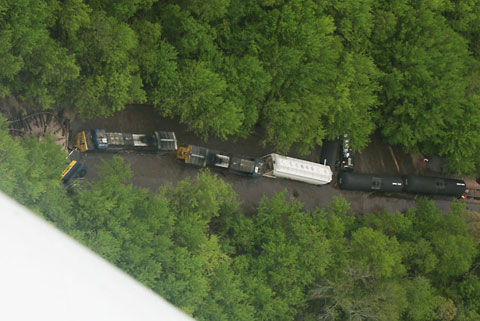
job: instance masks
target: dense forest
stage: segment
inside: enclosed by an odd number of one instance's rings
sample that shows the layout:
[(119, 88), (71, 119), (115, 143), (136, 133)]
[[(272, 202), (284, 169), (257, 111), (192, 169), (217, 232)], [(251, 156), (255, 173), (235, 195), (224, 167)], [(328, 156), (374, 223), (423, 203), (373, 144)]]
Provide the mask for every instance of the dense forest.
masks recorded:
[(69, 190), (64, 189), (59, 181), (60, 172), (65, 165), (65, 154), (52, 140), (46, 139), (39, 142), (33, 139), (14, 140), (8, 135), (5, 119), (0, 118), (0, 189), (134, 277), (194, 317), (199, 320), (333, 320), (475, 321), (480, 319), (480, 215), (466, 210), (462, 204), (453, 202), (450, 213), (444, 216), (429, 200), (419, 199), (415, 207), (404, 213), (350, 213), (348, 202), (339, 198), (323, 209), (308, 212), (294, 199), (286, 200), (283, 193), (262, 200), (254, 214), (245, 215), (231, 186), (208, 172), (201, 172), (196, 178), (182, 181), (175, 186), (165, 187), (156, 192), (133, 186), (131, 182), (132, 172), (119, 156), (99, 166), (99, 180), (85, 182)]
[(154, 105), (162, 116), (177, 117), (196, 133), (204, 137), (236, 137), (249, 135), (257, 124), (261, 126), (265, 142), (286, 153), (293, 145), (301, 152), (308, 152), (324, 138), (333, 138), (348, 132), (352, 138), (352, 147), (359, 150), (367, 144), (372, 133), (377, 130), (389, 143), (403, 145), (407, 151), (419, 151), (426, 155), (439, 155), (447, 159), (451, 171), (463, 174), (479, 173), (480, 125), (479, 91), (480, 85), (480, 0), (241, 0), (180, 0), (2, 0), (0, 6), (0, 97), (11, 95), (46, 108), (73, 107), (77, 114), (87, 118), (110, 115), (130, 103), (149, 103)]

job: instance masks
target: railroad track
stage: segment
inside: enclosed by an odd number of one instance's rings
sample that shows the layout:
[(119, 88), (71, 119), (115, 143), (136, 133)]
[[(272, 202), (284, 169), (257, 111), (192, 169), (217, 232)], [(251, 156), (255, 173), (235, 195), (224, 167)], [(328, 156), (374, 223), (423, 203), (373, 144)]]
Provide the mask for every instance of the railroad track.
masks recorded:
[(62, 150), (66, 150), (68, 146), (69, 132), (69, 123), (67, 119), (62, 119), (62, 117), (47, 111), (26, 115), (21, 115), (15, 120), (9, 122), (9, 135), (18, 137), (29, 136), (36, 137), (40, 140), (46, 135), (48, 134), (52, 136), (58, 145), (62, 146)]
[(466, 200), (475, 201), (480, 201), (480, 189), (478, 188), (468, 188), (467, 186), (467, 189), (465, 193), (465, 198)]

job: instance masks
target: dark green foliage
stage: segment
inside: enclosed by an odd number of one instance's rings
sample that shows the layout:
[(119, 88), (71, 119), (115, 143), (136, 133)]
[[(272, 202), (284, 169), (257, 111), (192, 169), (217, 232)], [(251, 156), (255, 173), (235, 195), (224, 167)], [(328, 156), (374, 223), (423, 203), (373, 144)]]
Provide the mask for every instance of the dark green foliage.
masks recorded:
[(137, 102), (144, 102), (146, 98), (139, 72), (138, 62), (134, 57), (138, 44), (137, 36), (130, 26), (113, 18), (108, 16), (101, 10), (90, 14), (90, 23), (78, 31), (76, 40), (69, 43), (70, 50), (74, 52), (78, 60), (81, 70), (76, 89), (71, 98), (78, 113), (82, 115), (91, 117), (108, 115), (115, 111), (123, 109), (126, 103)]
[[(419, 200), (416, 207), (404, 213), (393, 213), (381, 212), (363, 215), (352, 225), (352, 218), (337, 211), (335, 216), (328, 212), (324, 214), (330, 223), (327, 230), (335, 247), (333, 254), (335, 263), (327, 271), (326, 277), (315, 286), (312, 293), (316, 303), (315, 308), (322, 319), (343, 320), (357, 319), (380, 320), (453, 320), (455, 316), (468, 320), (477, 313), (478, 309), (465, 304), (460, 293), (454, 288), (462, 283), (461, 278), (467, 275), (473, 267), (478, 250), (467, 230), (467, 226), (462, 218), (467, 214), (464, 208), (455, 203), (450, 214), (444, 217), (431, 201)], [(468, 277), (468, 281), (462, 288), (474, 301), (475, 293), (475, 278)]]
[(79, 70), (72, 55), (55, 40), (51, 38), (48, 28), (52, 27), (56, 19), (55, 14), (59, 4), (55, 1), (31, 0), (22, 0), (18, 1), (6, 1), (0, 5), (2, 13), (0, 19), (1, 33), (0, 31), (1, 47), (0, 70), (2, 82), (0, 89), (1, 98), (12, 93), (29, 102), (33, 102), (47, 108), (63, 103), (75, 80), (78, 76)]
[(445, 2), (445, 4), (437, 9), (446, 17), (449, 24), (456, 31), (463, 35), (470, 42), (469, 45), (474, 55), (478, 58), (480, 46), (477, 39), (480, 32), (480, 2), (477, 0), (455, 1), (451, 0)]
[(188, 124), (189, 128), (197, 134), (207, 138), (210, 134), (224, 139), (238, 132), (242, 124), (242, 114), (238, 107), (231, 101), (224, 98), (227, 90), (227, 83), (220, 75), (214, 72), (201, 62), (190, 61), (182, 68), (179, 80), (180, 85), (177, 93), (177, 97), (174, 105), (164, 108), (163, 113), (168, 116), (179, 115), (180, 121)]
[(133, 23), (133, 27), (138, 37), (139, 41), (137, 51), (137, 55), (139, 62), (140, 72), (146, 91), (148, 100), (156, 106), (161, 105), (172, 106), (176, 103), (176, 99), (178, 87), (177, 58), (177, 53), (174, 47), (166, 41), (162, 39), (162, 26), (158, 23), (153, 23), (146, 20), (138, 20)]
[[(160, 94), (160, 99), (155, 99), (154, 103), (161, 111), (164, 116), (179, 116), (181, 122), (186, 123), (191, 130), (205, 138), (211, 135), (225, 139), (229, 136), (239, 135), (243, 122), (245, 105), (238, 105), (237, 99), (231, 99), (230, 86), (221, 71), (228, 69), (220, 65), (223, 59), (215, 42), (215, 30), (209, 25), (196, 20), (189, 12), (176, 5), (166, 5), (162, 10), (162, 22), (165, 36), (174, 46), (179, 54), (180, 62), (177, 76), (170, 72), (170, 82), (174, 82), (174, 89), (167, 90), (167, 94)], [(251, 125), (255, 125), (256, 117)]]
[(431, 287), (430, 282), (426, 279), (421, 278), (410, 281), (406, 281), (406, 285), (408, 304), (408, 309), (405, 313), (406, 319), (414, 321), (429, 320), (433, 320), (435, 317), (435, 310), (439, 303), (434, 294), (435, 290)]
[(410, 5), (399, 1), (393, 1), (380, 10), (382, 19), (378, 19), (372, 39), (374, 45), (373, 55), (377, 65), (384, 74), (381, 80), (383, 91), (381, 98), (382, 107), (379, 111), (380, 127), (385, 138), (392, 144), (402, 144), (409, 150), (419, 150), (429, 155), (441, 155), (448, 159), (452, 170), (459, 172), (473, 172), (476, 165), (476, 156), (474, 151), (480, 142), (477, 132), (479, 112), (475, 106), (476, 96), (465, 96), (469, 82), (469, 70), (474, 66), (465, 39), (449, 27), (445, 18), (438, 13), (433, 5), (422, 1)]
[(82, 0), (87, 3), (89, 6), (96, 11), (104, 11), (110, 16), (114, 17), (117, 21), (126, 21), (133, 16), (139, 11), (145, 9), (149, 9), (157, 0)]
[(461, 296), (462, 296), (465, 307), (474, 311), (480, 311), (480, 278), (476, 275), (468, 275), (459, 285), (459, 291)]

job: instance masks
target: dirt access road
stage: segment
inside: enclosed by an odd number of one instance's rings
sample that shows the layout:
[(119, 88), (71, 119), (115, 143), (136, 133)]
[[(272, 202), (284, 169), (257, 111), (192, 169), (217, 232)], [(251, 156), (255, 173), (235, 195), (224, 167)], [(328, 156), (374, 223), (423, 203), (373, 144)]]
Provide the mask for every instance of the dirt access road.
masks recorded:
[[(238, 194), (245, 212), (252, 214), (263, 196), (271, 196), (286, 189), (288, 197), (293, 197), (303, 203), (306, 209), (322, 208), (328, 205), (335, 196), (342, 196), (351, 204), (352, 212), (374, 212), (384, 209), (390, 211), (403, 211), (415, 204), (414, 196), (408, 195), (380, 195), (373, 193), (342, 191), (337, 188), (335, 183), (323, 186), (314, 186), (303, 183), (281, 179), (271, 179), (267, 178), (253, 179), (217, 170), (211, 170), (233, 186)], [(205, 142), (199, 137), (188, 131), (185, 125), (179, 123), (178, 119), (164, 119), (152, 107), (143, 105), (133, 105), (109, 118), (100, 118), (84, 122), (72, 119), (71, 128), (73, 133), (85, 129), (101, 128), (111, 131), (138, 133), (147, 133), (155, 130), (174, 131), (180, 144), (185, 143), (199, 145), (241, 155), (262, 156), (274, 151), (272, 146), (262, 147), (261, 142), (262, 132), (258, 130), (248, 138), (234, 141), (223, 141), (212, 138)], [(161, 186), (172, 185), (187, 177), (194, 177), (198, 172), (197, 168), (186, 166), (176, 159), (174, 154), (160, 155), (152, 154), (118, 153), (131, 167), (134, 174), (133, 181), (135, 185), (145, 187), (155, 191)], [(382, 142), (378, 137), (374, 136), (370, 145), (356, 157), (359, 172), (363, 172), (395, 175), (399, 174), (415, 173), (416, 169), (413, 165), (410, 156), (404, 153), (398, 148), (392, 148)], [(90, 169), (85, 179), (93, 179), (97, 177), (95, 167), (103, 159), (111, 159), (113, 154), (87, 153), (77, 157)], [(449, 211), (451, 198), (434, 197), (436, 204), (444, 213)], [(305, 157), (292, 152), (290, 156), (319, 162), (320, 148)], [(469, 209), (480, 212), (480, 204), (468, 203)]]

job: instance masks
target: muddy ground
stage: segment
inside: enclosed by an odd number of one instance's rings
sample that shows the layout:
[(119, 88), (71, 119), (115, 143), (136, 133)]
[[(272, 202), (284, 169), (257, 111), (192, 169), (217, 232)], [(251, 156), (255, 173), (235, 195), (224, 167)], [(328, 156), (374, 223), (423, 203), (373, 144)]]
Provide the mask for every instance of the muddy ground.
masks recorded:
[[(258, 203), (263, 196), (271, 196), (286, 189), (288, 197), (295, 198), (303, 203), (306, 209), (322, 208), (328, 205), (335, 196), (342, 196), (349, 201), (353, 212), (374, 212), (384, 209), (390, 211), (403, 211), (415, 204), (414, 196), (402, 194), (394, 195), (381, 195), (373, 193), (342, 191), (337, 188), (335, 183), (323, 186), (314, 186), (303, 183), (281, 179), (271, 179), (267, 178), (253, 179), (217, 170), (211, 170), (230, 183), (238, 194), (244, 211), (249, 213), (254, 212)], [(231, 153), (255, 156), (263, 156), (274, 151), (273, 146), (261, 146), (262, 134), (259, 129), (246, 139), (227, 141), (211, 138), (206, 142), (191, 132), (176, 119), (164, 119), (152, 107), (144, 105), (133, 105), (107, 119), (102, 118), (86, 121), (72, 120), (71, 129), (73, 133), (83, 129), (103, 128), (109, 131), (116, 131), (138, 133), (147, 133), (155, 130), (174, 131), (180, 144), (195, 144)], [(179, 180), (189, 177), (193, 177), (199, 172), (197, 168), (186, 166), (175, 159), (174, 153), (165, 155), (126, 153), (118, 153), (131, 167), (134, 173), (133, 184), (155, 190), (162, 186), (175, 185)], [(357, 172), (387, 174), (394, 175), (412, 173), (423, 174), (422, 162), (417, 161), (399, 147), (391, 147), (380, 140), (379, 135), (374, 135), (370, 144), (360, 153), (356, 153)], [(76, 156), (89, 167), (88, 180), (97, 178), (95, 167), (103, 159), (112, 158), (111, 154), (88, 153)], [(320, 147), (308, 155), (299, 155), (293, 152), (288, 155), (318, 162), (320, 157)], [(449, 210), (451, 198), (435, 197), (436, 204), (444, 213)], [(467, 203), (470, 209), (480, 211), (479, 203)]]

